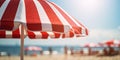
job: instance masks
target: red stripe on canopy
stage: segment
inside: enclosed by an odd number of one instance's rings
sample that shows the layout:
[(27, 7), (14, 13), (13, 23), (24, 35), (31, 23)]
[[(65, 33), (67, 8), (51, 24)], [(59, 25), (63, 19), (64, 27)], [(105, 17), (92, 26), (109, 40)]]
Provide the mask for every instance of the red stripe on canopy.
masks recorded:
[(38, 0), (43, 7), (45, 11), (48, 16), (49, 20), (50, 19), (52, 26), (53, 31), (64, 32), (64, 27), (60, 20), (57, 16), (53, 10), (45, 1), (39, 0)]
[(20, 38), (20, 30), (18, 29), (12, 32), (12, 38)]
[(88, 29), (85, 30), (86, 34), (87, 36), (88, 34)]
[(70, 31), (71, 32), (65, 33), (67, 34), (62, 34), (62, 38), (70, 38), (74, 37), (74, 33)]
[(0, 8), (2, 5), (5, 1), (6, 0), (0, 0)]
[(0, 31), (0, 38), (5, 38), (6, 36), (6, 35), (5, 31)]
[(47, 32), (41, 32), (42, 36), (41, 38), (45, 39), (49, 37), (47, 36), (49, 36)]
[(75, 32), (77, 34), (81, 34), (81, 27), (76, 24), (66, 13), (61, 10), (63, 9), (61, 9), (53, 3), (50, 2), (62, 15), (68, 22), (72, 27), (72, 28)]
[(54, 33), (55, 37), (56, 38), (60, 38), (60, 34), (58, 33)]
[(27, 23), (26, 21), (27, 25), (27, 28), (30, 30), (42, 30), (42, 28), (40, 18), (38, 14), (37, 8), (36, 7), (33, 1), (34, 0), (23, 0), (25, 1), (26, 15), (26, 19)]
[(31, 31), (27, 31), (29, 38), (32, 38), (30, 39), (35, 38), (35, 34)]
[(0, 21), (0, 29), (3, 29), (12, 30), (14, 26), (14, 21), (16, 13), (20, 0), (10, 0), (10, 1), (3, 15), (1, 20)]

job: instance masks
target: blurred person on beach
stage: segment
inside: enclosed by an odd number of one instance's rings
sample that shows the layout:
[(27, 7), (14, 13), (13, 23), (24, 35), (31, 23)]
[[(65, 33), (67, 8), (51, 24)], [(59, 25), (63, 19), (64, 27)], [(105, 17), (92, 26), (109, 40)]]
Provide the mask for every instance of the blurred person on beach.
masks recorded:
[(70, 48), (71, 54), (72, 56), (74, 53), (73, 49), (74, 51), (74, 48), (72, 47)]
[(25, 50), (25, 55), (28, 55), (27, 50)]
[(43, 50), (40, 50), (40, 55), (43, 55)]
[(67, 55), (68, 53), (68, 47), (66, 45), (64, 48), (64, 54)]
[(49, 50), (49, 54), (52, 55), (52, 47), (49, 47), (48, 50)]
[(111, 55), (114, 54), (115, 50), (114, 52), (114, 48), (109, 46), (108, 49), (109, 47), (109, 53), (107, 54)]
[(80, 51), (80, 54), (83, 55), (84, 54), (83, 47)]
[(114, 55), (118, 55), (119, 53), (117, 50), (116, 52), (114, 48), (109, 46), (109, 53), (108, 54), (112, 56)]
[(103, 54), (105, 55), (109, 55), (108, 54), (107, 48), (104, 48), (103, 50)]
[(91, 55), (92, 54), (92, 50), (90, 46), (88, 49), (88, 55)]

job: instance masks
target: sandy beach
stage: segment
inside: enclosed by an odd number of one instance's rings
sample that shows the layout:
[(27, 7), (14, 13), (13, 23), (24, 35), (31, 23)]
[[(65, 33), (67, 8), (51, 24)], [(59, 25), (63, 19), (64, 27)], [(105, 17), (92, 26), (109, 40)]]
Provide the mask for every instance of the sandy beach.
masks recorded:
[[(69, 55), (65, 56), (66, 55), (41, 55), (43, 56), (39, 55), (37, 56), (24, 56), (24, 60), (120, 60), (120, 55), (112, 56), (98, 56), (100, 57), (94, 56), (87, 56), (73, 55), (74, 56)], [(0, 60), (20, 60), (20, 57), (18, 56), (9, 56), (11, 57), (6, 56), (2, 56), (1, 55)]]

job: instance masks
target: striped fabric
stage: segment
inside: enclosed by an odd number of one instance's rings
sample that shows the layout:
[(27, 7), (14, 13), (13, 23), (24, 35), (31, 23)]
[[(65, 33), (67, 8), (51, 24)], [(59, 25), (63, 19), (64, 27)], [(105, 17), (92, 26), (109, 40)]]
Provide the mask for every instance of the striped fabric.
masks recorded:
[(67, 13), (61, 8), (54, 3), (52, 2), (50, 2), (46, 0), (0, 0), (0, 30), (14, 30), (18, 29), (20, 24), (23, 24), (24, 26), (27, 30), (28, 36), (31, 38), (39, 38), (43, 37), (44, 38), (48, 38), (49, 36), (53, 38), (59, 38), (61, 36), (64, 38), (68, 37), (72, 37), (76, 36), (79, 37), (83, 36), (88, 35), (88, 32), (86, 27), (85, 27), (78, 21)]
[(29, 38), (34, 39), (41, 39), (54, 38), (68, 38), (79, 37), (84, 36), (86, 35), (80, 35), (82, 34), (79, 35), (74, 36), (76, 35), (72, 32), (64, 33), (65, 34), (53, 32), (40, 32), (36, 31), (38, 32), (32, 31), (27, 31), (28, 35)]
[(0, 38), (20, 38), (20, 30), (18, 29), (14, 31), (4, 31), (6, 30), (0, 31)]
[(51, 38), (60, 38), (60, 33), (57, 33), (53, 32), (55, 33), (51, 32), (39, 32), (27, 31), (28, 33), (28, 37), (32, 39), (46, 39), (50, 37)]
[[(12, 31), (4, 30), (0, 30), (0, 38), (20, 38), (21, 32), (21, 27), (20, 29), (21, 25), (18, 29)], [(27, 33), (24, 29), (24, 39), (27, 35)]]
[(71, 31), (67, 33), (63, 33), (49, 32), (45, 32), (31, 31), (27, 31), (28, 35), (29, 38), (32, 39), (42, 39), (55, 38), (71, 38), (78, 37), (87, 36), (84, 34), (75, 34), (72, 32)]
[[(28, 37), (31, 39), (42, 39), (55, 38), (70, 38), (77, 37), (81, 37), (83, 35), (77, 36), (78, 35), (74, 36), (76, 35), (71, 32), (64, 34), (52, 32), (40, 32), (36, 31), (38, 32), (33, 31), (35, 32), (31, 31), (27, 31)], [(1, 30), (0, 33), (0, 38), (20, 38), (20, 30), (18, 29), (14, 31), (9, 31)], [(24, 34), (25, 32), (24, 36), (26, 37), (27, 36), (25, 31)]]

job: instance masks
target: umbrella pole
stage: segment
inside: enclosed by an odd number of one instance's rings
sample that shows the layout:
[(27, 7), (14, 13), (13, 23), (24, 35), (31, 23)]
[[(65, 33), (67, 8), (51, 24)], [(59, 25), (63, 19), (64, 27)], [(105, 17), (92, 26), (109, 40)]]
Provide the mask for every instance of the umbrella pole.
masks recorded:
[(21, 47), (20, 56), (20, 60), (24, 60), (24, 26), (22, 24), (21, 29)]

